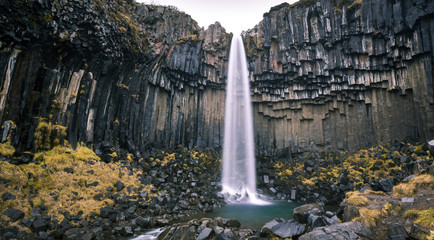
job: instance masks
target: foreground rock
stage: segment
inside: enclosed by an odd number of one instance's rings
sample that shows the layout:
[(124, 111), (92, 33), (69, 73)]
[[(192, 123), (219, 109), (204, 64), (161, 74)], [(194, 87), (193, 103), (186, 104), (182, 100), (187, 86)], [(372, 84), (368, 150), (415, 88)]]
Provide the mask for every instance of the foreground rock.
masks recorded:
[(246, 238), (254, 235), (254, 231), (250, 229), (241, 229), (240, 227), (241, 225), (239, 221), (235, 219), (226, 219), (218, 217), (214, 219), (204, 218), (199, 220), (195, 219), (185, 223), (181, 223), (172, 225), (166, 228), (158, 237), (159, 240), (182, 240), (195, 239), (199, 240), (212, 239), (237, 239)]
[(310, 215), (314, 213), (318, 215), (322, 214), (323, 212), (324, 211), (322, 206), (318, 204), (314, 203), (312, 204), (307, 204), (297, 207), (293, 209), (293, 218), (299, 222), (300, 223), (307, 223), (309, 216)]
[(295, 220), (293, 219), (286, 221), (284, 219), (278, 218), (267, 223), (261, 230), (260, 236), (263, 237), (274, 238), (272, 237), (289, 238), (299, 236), (304, 233), (306, 229), (306, 225), (305, 224), (301, 224)]
[(372, 233), (363, 223), (357, 222), (348, 222), (324, 227), (319, 227), (314, 229), (313, 231), (300, 236), (299, 240), (334, 240), (338, 239), (345, 240), (354, 240), (358, 239), (369, 240), (373, 239)]

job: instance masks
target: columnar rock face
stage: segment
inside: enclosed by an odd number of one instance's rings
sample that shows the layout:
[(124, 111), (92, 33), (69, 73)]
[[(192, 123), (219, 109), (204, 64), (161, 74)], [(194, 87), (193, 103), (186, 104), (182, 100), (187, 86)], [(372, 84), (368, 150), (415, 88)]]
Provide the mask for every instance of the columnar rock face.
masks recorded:
[(250, 65), (256, 135), (256, 144), (261, 154), (268, 154), (286, 152), (291, 148), (296, 151), (302, 149), (355, 149), (365, 146), (407, 138), (426, 139), (434, 137), (433, 74), (432, 62), (434, 55), (434, 2), (427, 0), (402, 0), (384, 1), (372, 0), (354, 1), (344, 5), (338, 3), (343, 1), (317, 0), (319, 1), (302, 1), (293, 5), (282, 4), (271, 9), (257, 26), (243, 33)]
[(0, 70), (1, 76), (0, 115), (2, 122), (13, 121), (17, 129), (9, 132), (14, 144), (22, 150), (34, 149), (34, 132), (40, 120), (67, 126), (68, 141), (73, 145), (82, 142), (93, 145), (97, 151), (108, 147), (121, 147), (139, 155), (145, 151), (147, 147), (156, 145), (160, 147), (177, 145), (209, 147), (222, 145), (224, 105), (224, 84), (231, 36), (218, 22), (205, 30), (200, 28), (191, 17), (170, 7), (148, 6), (130, 1), (64, 1), (60, 0), (48, 1), (1, 1), (0, 5), (2, 9), (0, 35)]
[[(223, 139), (224, 92), (231, 35), (218, 23), (202, 29), (187, 15), (173, 8), (144, 5), (130, 0), (70, 0), (0, 0), (0, 91), (0, 116), (2, 124), (2, 142), (9, 138), (20, 151), (35, 149), (34, 133), (41, 121), (67, 126), (67, 139), (74, 145), (83, 141), (98, 150), (115, 147), (122, 148), (139, 155), (151, 146), (177, 146), (221, 147)], [(338, 149), (352, 149), (408, 137), (427, 139), (434, 137), (433, 92), (434, 2), (429, 0), (358, 0), (352, 1), (304, 0), (292, 6), (283, 4), (273, 8), (256, 27), (243, 33), (250, 67), (252, 98), (254, 103), (255, 137), (258, 154), (265, 155), (301, 150)]]

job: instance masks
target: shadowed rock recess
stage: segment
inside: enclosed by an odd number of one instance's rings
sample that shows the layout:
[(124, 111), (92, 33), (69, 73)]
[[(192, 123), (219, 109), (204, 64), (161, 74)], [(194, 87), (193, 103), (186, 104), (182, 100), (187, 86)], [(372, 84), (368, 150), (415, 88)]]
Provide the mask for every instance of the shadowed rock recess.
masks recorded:
[[(191, 17), (172, 8), (139, 4), (129, 0), (76, 0), (72, 1), (54, 0), (0, 0), (0, 70), (1, 76), (0, 115), (3, 126), (2, 142), (9, 138), (19, 151), (35, 149), (34, 133), (40, 121), (48, 121), (66, 126), (67, 139), (74, 146), (78, 141), (92, 145), (98, 154), (114, 147), (125, 149), (139, 157), (150, 147), (183, 146), (222, 147), (225, 86), (230, 41), (232, 37), (218, 22), (202, 30)], [(306, 0), (292, 5), (282, 4), (271, 9), (257, 26), (243, 34), (250, 66), (252, 99), (254, 103), (255, 135), (256, 146), (260, 155), (286, 154), (306, 150), (331, 149), (353, 149), (404, 138), (428, 139), (434, 137), (433, 80), (432, 60), (434, 55), (434, 2), (427, 0), (412, 0), (314, 1)]]

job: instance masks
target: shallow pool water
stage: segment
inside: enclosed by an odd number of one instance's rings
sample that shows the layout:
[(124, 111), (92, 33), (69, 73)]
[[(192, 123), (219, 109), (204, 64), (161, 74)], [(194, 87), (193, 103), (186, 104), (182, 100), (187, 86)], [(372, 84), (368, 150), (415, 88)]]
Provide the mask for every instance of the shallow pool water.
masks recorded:
[(292, 210), (296, 207), (300, 205), (296, 203), (280, 202), (274, 202), (271, 204), (266, 205), (238, 204), (228, 204), (222, 208), (216, 209), (212, 212), (208, 213), (202, 213), (192, 217), (196, 218), (200, 218), (204, 217), (211, 218), (219, 217), (226, 218), (235, 218), (241, 222), (241, 228), (249, 228), (258, 230), (268, 222), (275, 218), (281, 218), (288, 219), (292, 218)]

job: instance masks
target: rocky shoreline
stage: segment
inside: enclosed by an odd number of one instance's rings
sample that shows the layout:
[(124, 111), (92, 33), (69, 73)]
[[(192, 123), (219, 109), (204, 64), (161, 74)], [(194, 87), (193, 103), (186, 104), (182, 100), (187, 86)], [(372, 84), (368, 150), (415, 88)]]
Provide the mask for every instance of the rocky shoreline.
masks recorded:
[[(124, 175), (104, 190), (98, 190), (94, 185), (102, 185), (102, 181), (86, 182), (85, 186), (78, 185), (71, 195), (73, 201), (85, 200), (87, 196), (81, 192), (95, 191), (88, 196), (96, 202), (111, 201), (97, 210), (89, 214), (86, 210), (70, 213), (65, 205), (56, 215), (49, 204), (59, 204), (58, 195), (49, 196), (55, 200), (24, 209), (18, 202), (23, 201), (27, 204), (35, 204), (45, 188), (43, 175), (36, 177), (37, 171), (27, 173), (27, 181), (35, 183), (30, 185), (18, 185), (8, 173), (16, 168), (25, 172), (27, 166), (39, 167), (45, 170), (56, 171), (79, 178), (86, 168), (80, 165), (68, 167), (55, 165), (55, 161), (50, 161), (50, 151), (35, 155), (28, 153), (5, 156), (1, 157), (0, 191), (3, 202), (0, 206), (2, 210), (0, 234), (0, 239), (114, 239), (139, 235), (147, 229), (166, 227), (159, 239), (189, 239), (204, 236), (204, 239), (246, 239), (298, 237), (305, 233), (305, 237), (299, 239), (316, 239), (312, 236), (334, 235), (330, 232), (349, 231), (348, 224), (359, 230), (354, 230), (356, 235), (365, 236), (365, 228), (374, 232), (384, 226), (380, 224), (367, 224), (359, 212), (367, 203), (362, 205), (352, 202), (353, 191), (369, 191), (368, 199), (379, 199), (375, 196), (389, 197), (388, 201), (373, 200), (370, 206), (375, 209), (385, 209), (387, 204), (399, 204), (401, 212), (397, 212), (395, 218), (403, 219), (399, 228), (416, 239), (425, 239), (413, 237), (416, 228), (428, 235), (430, 229), (404, 217), (404, 210), (413, 209), (404, 201), (427, 202), (421, 209), (432, 209), (432, 195), (429, 191), (424, 194), (414, 193), (404, 199), (394, 195), (396, 185), (416, 176), (433, 176), (433, 158), (429, 154), (428, 145), (413, 145), (401, 142), (395, 146), (387, 147), (381, 146), (352, 153), (333, 153), (343, 157), (328, 168), (330, 172), (340, 172), (339, 178), (323, 179), (327, 182), (335, 182), (328, 188), (323, 187), (324, 182), (312, 180), (314, 172), (326, 161), (331, 160), (326, 158), (319, 160), (317, 156), (332, 156), (325, 153), (309, 153), (295, 154), (291, 161), (303, 161), (305, 167), (313, 170), (302, 169), (285, 179), (281, 178), (287, 169), (275, 165), (264, 175), (265, 166), (270, 166), (270, 162), (266, 162), (262, 158), (258, 168), (259, 190), (276, 200), (304, 203), (316, 203), (301, 206), (303, 218), (294, 210), (294, 219), (276, 219), (266, 225), (261, 229), (240, 229), (241, 223), (235, 219), (195, 219), (184, 222), (196, 213), (209, 211), (224, 206), (224, 199), (220, 192), (220, 156), (217, 150), (190, 150), (180, 147), (173, 150), (164, 150), (153, 149), (140, 159), (136, 159), (130, 154), (105, 154), (82, 159), (84, 166), (88, 164), (95, 172), (100, 164), (112, 167), (106, 175), (115, 170), (113, 166), (122, 166), (115, 171), (137, 178), (141, 187), (135, 188), (129, 184), (130, 180)], [(346, 165), (353, 156), (360, 156), (364, 151), (371, 152), (374, 168), (365, 171), (367, 178), (363, 179), (363, 186), (355, 182), (351, 164)], [(368, 177), (381, 173), (381, 166), (374, 163), (386, 154), (387, 170), (395, 175), (392, 179), (388, 176), (372, 179)], [(277, 234), (284, 229), (296, 228), (296, 234), (290, 236)], [(323, 205), (341, 206), (334, 212), (324, 211)], [(79, 153), (68, 149), (63, 154), (75, 156), (75, 162)], [(363, 231), (359, 235), (360, 225), (348, 221), (353, 220), (361, 222)], [(424, 188), (433, 189), (434, 183), (429, 181)], [(393, 162), (400, 168), (391, 171)], [(361, 168), (370, 166), (366, 160), (367, 166), (357, 165)], [(360, 198), (361, 193), (353, 195)], [(349, 171), (340, 171), (344, 167)], [(387, 228), (380, 233), (387, 233)], [(346, 180), (345, 188), (341, 187)], [(340, 222), (345, 225), (335, 225)], [(380, 239), (375, 237), (365, 239)]]

